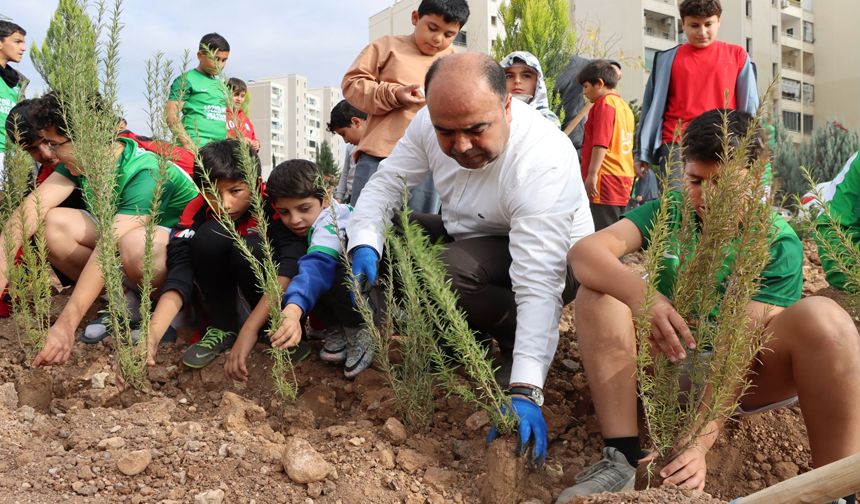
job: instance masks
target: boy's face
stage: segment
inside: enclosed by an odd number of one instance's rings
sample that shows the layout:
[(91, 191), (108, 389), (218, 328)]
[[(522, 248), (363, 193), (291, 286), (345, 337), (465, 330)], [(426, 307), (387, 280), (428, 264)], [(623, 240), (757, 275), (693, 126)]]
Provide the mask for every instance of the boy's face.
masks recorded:
[(70, 139), (60, 134), (54, 126), (50, 126), (40, 131), (46, 146), (57, 160), (63, 163), (73, 176), (78, 176), (82, 175), (82, 171), (77, 165), (74, 147)]
[(604, 83), (601, 78), (596, 83), (584, 82), (582, 85), (583, 93), (588, 100), (593, 103), (599, 99), (606, 94), (607, 90)]
[(1, 40), (0, 41), (0, 63), (14, 62), (17, 63), (21, 61), (26, 50), (25, 36), (19, 32), (16, 32), (9, 35)]
[(234, 109), (241, 109), (245, 101), (246, 97), (246, 91), (238, 91), (233, 93), (232, 98), (233, 96), (233, 105)]
[(706, 181), (713, 183), (717, 182), (720, 163), (712, 161), (686, 161), (685, 165), (684, 182), (685, 187), (696, 212), (700, 218), (704, 217), (706, 210), (704, 203), (702, 191), (702, 184)]
[(278, 212), (281, 222), (292, 232), (298, 236), (306, 236), (311, 227), (325, 207), (320, 200), (314, 197), (298, 198), (284, 197), (274, 199), (273, 205), (274, 209)]
[(229, 51), (216, 51), (211, 59), (207, 53), (203, 51), (198, 51), (197, 55), (199, 64), (197, 69), (209, 75), (214, 76), (221, 72), (225, 66), (229, 56)]
[(528, 65), (521, 63), (515, 63), (504, 70), (506, 79), (507, 92), (516, 95), (528, 95), (533, 97), (536, 93), (538, 77), (537, 71)]
[(422, 54), (429, 56), (433, 56), (449, 47), (462, 27), (456, 22), (446, 22), (443, 17), (437, 14), (429, 14), (419, 17), (417, 10), (412, 12), (412, 23), (415, 28), (414, 33), (415, 42)]
[(53, 150), (49, 147), (44, 138), (40, 136), (37, 140), (27, 145), (22, 147), (31, 157), (34, 161), (40, 165), (47, 165), (49, 166), (56, 165), (59, 161)]
[(720, 23), (720, 18), (715, 15), (709, 17), (693, 16), (687, 16), (682, 19), (683, 29), (689, 43), (697, 48), (706, 48), (717, 39)]
[(352, 117), (350, 126), (339, 128), (335, 128), (335, 132), (342, 137), (345, 142), (354, 145), (358, 145), (363, 135), (365, 125), (366, 121), (356, 117)]
[[(227, 179), (219, 179), (215, 181), (215, 189), (219, 195), (225, 211), (228, 213), (231, 220), (237, 221), (247, 212), (251, 205), (252, 195), (251, 190), (243, 180)], [(217, 200), (211, 192), (207, 191), (204, 196), (212, 209), (217, 212)]]

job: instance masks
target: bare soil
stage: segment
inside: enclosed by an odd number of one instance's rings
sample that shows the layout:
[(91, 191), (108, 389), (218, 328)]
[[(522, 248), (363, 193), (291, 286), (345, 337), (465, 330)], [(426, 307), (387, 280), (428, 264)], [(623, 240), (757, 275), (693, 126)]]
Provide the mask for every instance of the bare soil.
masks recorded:
[[(292, 404), (274, 397), (269, 376), (270, 364), (260, 345), (250, 359), (250, 383), (242, 385), (224, 380), (223, 356), (202, 371), (186, 370), (179, 361), (186, 342), (163, 345), (150, 376), (152, 390), (146, 393), (117, 389), (109, 339), (97, 345), (78, 344), (69, 363), (65, 367), (31, 371), (10, 319), (0, 319), (0, 502), (163, 503), (205, 502), (262, 503), (551, 503), (564, 488), (574, 483), (576, 474), (600, 457), (601, 442), (575, 340), (572, 305), (563, 314), (560, 346), (546, 386), (544, 413), (549, 429), (549, 457), (544, 470), (532, 471), (514, 456), (511, 438), (486, 445), (487, 417), (458, 400), (439, 395), (432, 429), (402, 436), (383, 425), (395, 414), (391, 392), (380, 372), (369, 370), (352, 382), (343, 378), (341, 369), (312, 357), (299, 364), (300, 398)], [(627, 495), (591, 497), (580, 502), (717, 502), (745, 495), (810, 469), (809, 449), (799, 408), (791, 407), (732, 423), (708, 456), (709, 474), (706, 491), (718, 499), (665, 488)], [(305, 439), (321, 457), (324, 478), (307, 483), (284, 467), (284, 450), (295, 438)], [(813, 248), (805, 266), (806, 292), (838, 297), (826, 287)], [(57, 307), (65, 303), (66, 294), (57, 294)]]

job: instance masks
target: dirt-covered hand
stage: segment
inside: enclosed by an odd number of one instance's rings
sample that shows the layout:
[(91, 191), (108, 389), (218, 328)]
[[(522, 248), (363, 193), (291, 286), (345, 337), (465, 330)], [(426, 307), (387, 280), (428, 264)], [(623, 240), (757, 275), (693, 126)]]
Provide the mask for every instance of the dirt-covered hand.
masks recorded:
[(707, 449), (703, 446), (697, 443), (683, 451), (668, 464), (660, 470), (660, 475), (663, 479), (663, 484), (670, 484), (684, 488), (699, 490), (704, 490), (707, 469), (706, 462), (706, 457)]
[[(530, 400), (522, 397), (512, 397), (511, 404), (513, 412), (518, 418), (518, 428), (519, 438), (517, 444), (517, 455), (523, 455), (531, 445), (531, 453), (530, 464), (534, 467), (541, 467), (546, 460), (547, 450), (547, 426), (540, 407)], [(497, 427), (493, 426), (487, 436), (488, 443), (498, 436)], [(502, 408), (502, 413), (507, 414), (506, 408)]]
[(247, 364), (247, 353), (235, 346), (230, 351), (225, 362), (224, 368), (227, 378), (236, 381), (243, 382), (247, 382), (248, 377)]
[(414, 84), (412, 85), (402, 86), (395, 91), (395, 96), (398, 102), (404, 107), (419, 105), (424, 105), (425, 99), (420, 85)]
[(34, 367), (63, 364), (69, 359), (74, 341), (74, 334), (62, 329), (55, 324), (49, 329), (44, 347), (35, 358), (32, 365)]
[(297, 345), (300, 342), (302, 334), (302, 327), (300, 318), (286, 313), (290, 305), (284, 309), (284, 317), (282, 323), (274, 333), (270, 337), (272, 348), (280, 348), (285, 350)]
[(689, 349), (695, 349), (696, 343), (686, 323), (667, 298), (661, 294), (657, 293), (650, 311), (651, 325), (651, 332), (649, 340), (653, 348), (661, 352), (672, 362), (677, 362), (684, 359), (686, 355), (679, 336)]

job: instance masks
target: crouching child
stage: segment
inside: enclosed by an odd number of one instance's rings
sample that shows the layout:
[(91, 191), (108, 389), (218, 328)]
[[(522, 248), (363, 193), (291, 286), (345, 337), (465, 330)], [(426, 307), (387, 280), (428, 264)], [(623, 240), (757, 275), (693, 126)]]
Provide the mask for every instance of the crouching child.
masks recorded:
[(353, 308), (347, 284), (346, 270), (340, 259), (345, 250), (344, 236), (352, 211), (351, 206), (328, 199), (322, 173), (316, 164), (303, 160), (291, 160), (277, 166), (269, 177), (267, 185), (269, 198), (285, 226), (296, 235), (307, 236), (308, 252), (298, 261), (298, 275), (290, 282), (283, 299), (283, 321), (280, 327), (271, 337), (272, 345), (283, 348), (295, 346), (301, 339), (304, 318), (313, 310), (329, 327), (340, 326), (343, 332), (334, 331), (328, 336), (320, 353), (321, 359), (331, 362), (344, 362), (344, 375), (351, 379), (372, 364), (373, 352), (370, 334), (362, 325), (361, 315)]

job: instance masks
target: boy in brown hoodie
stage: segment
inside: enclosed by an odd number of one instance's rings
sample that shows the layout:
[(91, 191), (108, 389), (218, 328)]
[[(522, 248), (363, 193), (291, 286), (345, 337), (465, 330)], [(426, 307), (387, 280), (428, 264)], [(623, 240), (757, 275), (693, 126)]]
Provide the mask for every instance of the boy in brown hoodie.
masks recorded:
[[(369, 115), (365, 132), (353, 155), (357, 159), (350, 203), (355, 205), (365, 184), (383, 159), (387, 157), (419, 109), (424, 106), (423, 82), (427, 70), (434, 61), (454, 52), (451, 44), (469, 17), (469, 8), (466, 0), (422, 0), (417, 10), (412, 12), (412, 23), (415, 28), (412, 35), (388, 35), (375, 40), (360, 53), (345, 75), (342, 84), (343, 97), (352, 105)], [(410, 206), (415, 210), (431, 213), (438, 203), (430, 200), (436, 199), (432, 184), (432, 178), (413, 190)]]

